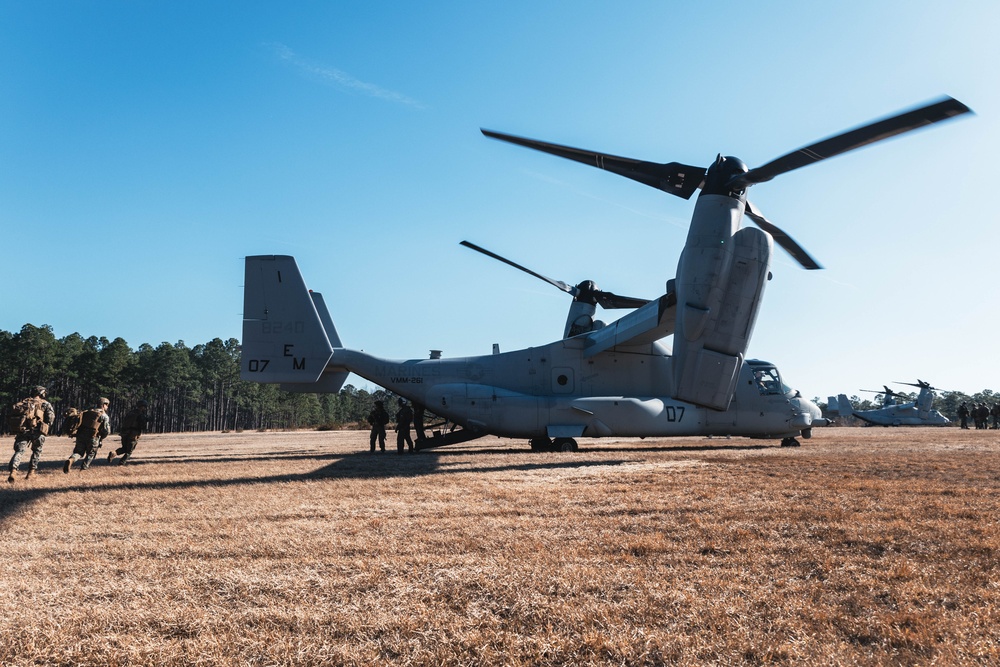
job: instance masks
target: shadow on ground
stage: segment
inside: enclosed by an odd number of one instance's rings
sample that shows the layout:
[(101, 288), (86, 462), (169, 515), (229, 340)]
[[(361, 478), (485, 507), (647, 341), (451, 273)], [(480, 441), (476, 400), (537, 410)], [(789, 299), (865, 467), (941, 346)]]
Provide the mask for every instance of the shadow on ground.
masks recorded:
[[(393, 450), (372, 452), (366, 450), (349, 454), (323, 454), (312, 451), (272, 452), (257, 454), (189, 457), (181, 455), (167, 455), (149, 459), (136, 459), (127, 464), (127, 468), (142, 470), (166, 464), (242, 466), (232, 477), (168, 481), (150, 480), (122, 480), (120, 476), (109, 478), (103, 472), (111, 465), (100, 455), (90, 470), (82, 471), (77, 466), (65, 477), (62, 472), (63, 460), (41, 462), (38, 475), (30, 481), (24, 480), (25, 468), (17, 473), (13, 485), (0, 480), (0, 522), (17, 515), (28, 505), (49, 495), (69, 492), (82, 493), (122, 490), (159, 490), (283, 483), (325, 479), (388, 479), (440, 474), (581, 469), (598, 466), (607, 467), (633, 462), (628, 457), (591, 461), (581, 458), (588, 452), (621, 454), (659, 452), (693, 452), (755, 450), (772, 448), (773, 444), (733, 445), (728, 441), (705, 441), (706, 444), (673, 446), (669, 445), (581, 447), (580, 451), (567, 458), (552, 461), (554, 454), (513, 447), (435, 449), (401, 454)], [(280, 473), (282, 467), (300, 461), (313, 461), (324, 464), (314, 470), (302, 473)], [(459, 457), (474, 458), (491, 456), (496, 464), (470, 465), (451, 462)], [(253, 474), (246, 465), (260, 463), (271, 474)], [(495, 461), (497, 457), (515, 456), (525, 460), (509, 463)]]

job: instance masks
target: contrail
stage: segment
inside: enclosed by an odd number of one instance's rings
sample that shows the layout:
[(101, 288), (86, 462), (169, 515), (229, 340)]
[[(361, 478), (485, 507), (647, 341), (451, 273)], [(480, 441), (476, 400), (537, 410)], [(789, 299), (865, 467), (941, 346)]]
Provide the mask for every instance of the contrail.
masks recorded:
[(375, 84), (362, 81), (339, 69), (314, 63), (300, 57), (288, 47), (279, 43), (272, 43), (268, 45), (280, 59), (293, 65), (302, 71), (327, 83), (364, 94), (371, 97), (419, 109), (426, 109), (425, 105), (403, 94), (383, 88)]

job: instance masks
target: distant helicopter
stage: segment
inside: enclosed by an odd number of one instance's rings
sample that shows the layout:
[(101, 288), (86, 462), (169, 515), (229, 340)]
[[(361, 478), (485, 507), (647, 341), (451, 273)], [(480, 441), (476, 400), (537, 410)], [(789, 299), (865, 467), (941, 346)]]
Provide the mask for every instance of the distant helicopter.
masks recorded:
[[(532, 449), (576, 450), (576, 438), (714, 435), (780, 439), (783, 446), (798, 446), (797, 436), (810, 437), (812, 427), (829, 424), (816, 405), (785, 385), (773, 363), (745, 358), (770, 270), (774, 241), (808, 269), (821, 268), (794, 240), (766, 219), (745, 197), (748, 188), (800, 167), (971, 111), (950, 97), (812, 144), (751, 170), (740, 159), (719, 155), (709, 168), (674, 163), (659, 164), (577, 149), (483, 130), (489, 136), (602, 168), (686, 199), (700, 190), (674, 279), (668, 280), (666, 293), (649, 302), (600, 291), (590, 280), (573, 287), (537, 274), (477, 246), (467, 245), (547, 281), (574, 297), (563, 338), (538, 347), (492, 355), (449, 359), (386, 360), (342, 345), (322, 296), (307, 289), (293, 257), (268, 255), (246, 257), (241, 375), (244, 380), (281, 384), (284, 389), (309, 392), (337, 392), (351, 371), (458, 424), (469, 438), (487, 434), (528, 439)], [(605, 327), (593, 318), (597, 305), (635, 309)], [(739, 227), (744, 214), (761, 229)], [(673, 351), (658, 341), (673, 334)]]
[(883, 390), (859, 390), (866, 393), (874, 393), (882, 396), (882, 406), (883, 408), (892, 406), (897, 404), (896, 398), (907, 401), (912, 399), (907, 395), (892, 391), (888, 386), (883, 385)]
[[(907, 396), (893, 392), (885, 385), (885, 397), (882, 408), (871, 410), (855, 411), (847, 396), (841, 393), (837, 398), (830, 397), (828, 406), (837, 406), (836, 413), (840, 415), (857, 417), (870, 425), (885, 426), (945, 426), (951, 423), (947, 418), (932, 408), (934, 397), (934, 391), (942, 391), (919, 379), (916, 384), (900, 382), (895, 383), (921, 388), (915, 402)], [(895, 403), (896, 398), (908, 401), (904, 403)], [(832, 407), (828, 407), (828, 412), (833, 413)]]

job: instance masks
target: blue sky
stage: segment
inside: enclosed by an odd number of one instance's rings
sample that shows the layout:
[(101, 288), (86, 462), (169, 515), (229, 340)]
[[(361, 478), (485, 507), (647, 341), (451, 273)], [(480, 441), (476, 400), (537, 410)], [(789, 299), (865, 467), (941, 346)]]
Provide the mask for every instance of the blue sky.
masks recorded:
[(466, 238), (553, 278), (573, 283), (587, 278), (616, 293), (656, 298), (674, 272), (693, 204), (598, 170), (481, 137), (479, 127), (640, 159), (708, 165), (717, 153), (739, 156), (753, 167), (826, 136), (949, 94), (970, 105), (977, 114), (790, 173), (750, 190), (752, 201), (827, 267), (807, 273), (778, 251), (749, 354), (776, 362), (788, 383), (815, 397), (919, 378), (966, 393), (1000, 386), (995, 256), (1000, 245), (993, 174), (1000, 149), (1000, 90), (996, 85), (1000, 7), (996, 2), (629, 2), (400, 3), (396, 2), (61, 2), (0, 0), (0, 219), (7, 259), (0, 266), (0, 330), (49, 323), (57, 335), (122, 337), (132, 346), (240, 337), (244, 255), (294, 254), (311, 288), (324, 293), (345, 344), (391, 358), (423, 358), (432, 347), (457, 357), (543, 344), (561, 335), (569, 298), (552, 287), (457, 245)]

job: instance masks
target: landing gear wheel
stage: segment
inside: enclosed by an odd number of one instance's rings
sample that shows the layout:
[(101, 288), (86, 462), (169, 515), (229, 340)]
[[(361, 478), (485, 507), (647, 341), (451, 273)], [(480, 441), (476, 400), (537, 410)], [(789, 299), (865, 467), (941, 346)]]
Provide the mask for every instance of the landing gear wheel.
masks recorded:
[(781, 447), (799, 447), (800, 443), (794, 438), (784, 438), (781, 442)]
[(575, 440), (571, 438), (556, 438), (553, 444), (555, 451), (570, 452), (578, 451), (578, 446)]
[(549, 451), (552, 447), (552, 441), (546, 437), (541, 437), (539, 438), (532, 438), (530, 441), (530, 446), (532, 451)]

